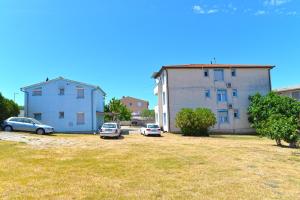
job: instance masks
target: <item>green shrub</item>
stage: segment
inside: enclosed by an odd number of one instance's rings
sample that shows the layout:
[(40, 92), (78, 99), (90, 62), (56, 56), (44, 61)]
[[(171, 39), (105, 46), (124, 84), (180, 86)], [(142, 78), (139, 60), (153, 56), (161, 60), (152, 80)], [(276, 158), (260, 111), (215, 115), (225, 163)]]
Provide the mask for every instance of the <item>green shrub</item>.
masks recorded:
[(183, 108), (180, 112), (177, 113), (176, 118), (176, 127), (181, 129), (181, 131), (183, 135), (194, 136), (208, 136), (208, 128), (216, 124), (216, 118), (214, 114), (210, 109), (204, 108), (198, 108), (194, 110), (192, 109), (187, 108)]
[(19, 114), (19, 108), (17, 104), (14, 101), (4, 98), (0, 92), (0, 123), (6, 119), (13, 116), (18, 116)]
[(261, 96), (260, 93), (250, 97), (250, 105), (248, 109), (249, 117), (249, 121), (256, 130), (260, 135), (268, 137), (276, 141), (277, 145), (281, 145), (281, 140), (282, 140), (290, 144), (290, 147), (295, 147), (299, 138), (299, 122), (300, 106), (300, 102), (297, 101), (289, 97), (281, 96), (272, 92), (265, 96)]

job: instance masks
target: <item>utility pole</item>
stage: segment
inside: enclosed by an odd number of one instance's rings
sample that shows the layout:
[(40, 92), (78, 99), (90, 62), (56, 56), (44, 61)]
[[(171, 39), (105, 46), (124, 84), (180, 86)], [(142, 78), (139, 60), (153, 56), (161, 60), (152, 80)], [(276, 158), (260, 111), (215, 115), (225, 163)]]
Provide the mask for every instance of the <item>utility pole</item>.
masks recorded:
[(15, 99), (16, 95), (20, 94), (15, 92), (14, 93), (14, 102), (16, 102)]

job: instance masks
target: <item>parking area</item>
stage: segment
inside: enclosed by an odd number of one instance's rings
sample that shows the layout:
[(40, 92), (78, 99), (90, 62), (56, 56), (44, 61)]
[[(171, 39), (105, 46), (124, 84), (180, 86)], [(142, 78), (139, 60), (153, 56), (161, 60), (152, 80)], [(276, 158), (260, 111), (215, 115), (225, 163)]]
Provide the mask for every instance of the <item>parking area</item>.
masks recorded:
[[(70, 147), (75, 146), (86, 147), (90, 146), (96, 141), (98, 141), (99, 137), (97, 133), (97, 135), (89, 134), (72, 134), (56, 133), (49, 135), (38, 135), (34, 133), (20, 132), (10, 132), (0, 131), (0, 140), (5, 141), (17, 142), (24, 143), (28, 144), (36, 148), (57, 147)], [(122, 126), (122, 135), (119, 140), (123, 140), (126, 136), (139, 134), (139, 127), (124, 126), (123, 128)]]

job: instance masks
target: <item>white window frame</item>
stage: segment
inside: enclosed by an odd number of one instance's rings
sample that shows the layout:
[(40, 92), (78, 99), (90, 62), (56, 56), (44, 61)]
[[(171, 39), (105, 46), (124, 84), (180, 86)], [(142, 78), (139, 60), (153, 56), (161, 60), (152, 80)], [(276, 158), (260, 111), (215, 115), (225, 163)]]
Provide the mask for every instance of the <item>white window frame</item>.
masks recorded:
[(211, 96), (210, 89), (206, 89), (205, 92), (205, 98), (210, 98)]
[(238, 97), (238, 90), (237, 89), (233, 89), (232, 92), (232, 96), (234, 97)]
[[(218, 110), (218, 123), (220, 124), (224, 124), (229, 123), (229, 119), (228, 110)], [(225, 113), (228, 115), (224, 117), (220, 115), (222, 114), (220, 113)]]
[(234, 117), (235, 119), (239, 119), (240, 117), (240, 113), (238, 109), (234, 109)]
[[(224, 69), (214, 69), (214, 80), (217, 81), (224, 81)], [(219, 71), (221, 74), (220, 78), (218, 72), (219, 74)]]
[(32, 92), (32, 96), (42, 96), (42, 88), (35, 88)]
[(64, 112), (60, 111), (62, 112), (59, 112), (59, 119), (64, 119)]
[[(204, 69), (204, 77), (209, 77), (209, 69)], [(206, 74), (207, 74), (207, 75), (206, 76)]]
[(236, 77), (237, 75), (236, 71), (237, 73), (237, 70), (235, 69), (231, 69), (231, 75), (232, 77)]
[[(85, 91), (83, 87), (78, 87), (76, 88), (77, 92), (77, 99), (84, 99), (85, 97)], [(80, 93), (81, 90), (82, 93)]]
[(163, 105), (166, 105), (166, 92), (163, 92), (162, 95)]
[[(84, 125), (85, 123), (85, 113), (83, 112), (80, 112), (76, 113), (76, 121), (77, 125)], [(81, 117), (83, 118), (80, 118)]]
[[(40, 120), (42, 120), (42, 113), (33, 113), (33, 118), (39, 121)], [(36, 115), (37, 115), (41, 116), (37, 118)]]
[(59, 96), (61, 96), (65, 95), (65, 88), (59, 88)]
[[(225, 89), (217, 89), (217, 101), (218, 103), (227, 102), (228, 98), (227, 94), (227, 90)], [(219, 98), (220, 95), (220, 100)]]

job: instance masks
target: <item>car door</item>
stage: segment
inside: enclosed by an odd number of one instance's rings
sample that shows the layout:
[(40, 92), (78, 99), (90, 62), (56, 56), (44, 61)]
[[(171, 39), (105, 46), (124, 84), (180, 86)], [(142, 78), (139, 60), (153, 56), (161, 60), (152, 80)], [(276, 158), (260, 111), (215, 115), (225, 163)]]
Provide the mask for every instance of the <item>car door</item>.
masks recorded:
[(33, 132), (36, 130), (36, 127), (32, 120), (31, 120), (27, 118), (23, 118), (24, 126), (24, 131), (28, 131)]
[(10, 119), (8, 123), (8, 124), (12, 126), (13, 130), (22, 130), (23, 123), (21, 118), (12, 118), (14, 119)]

